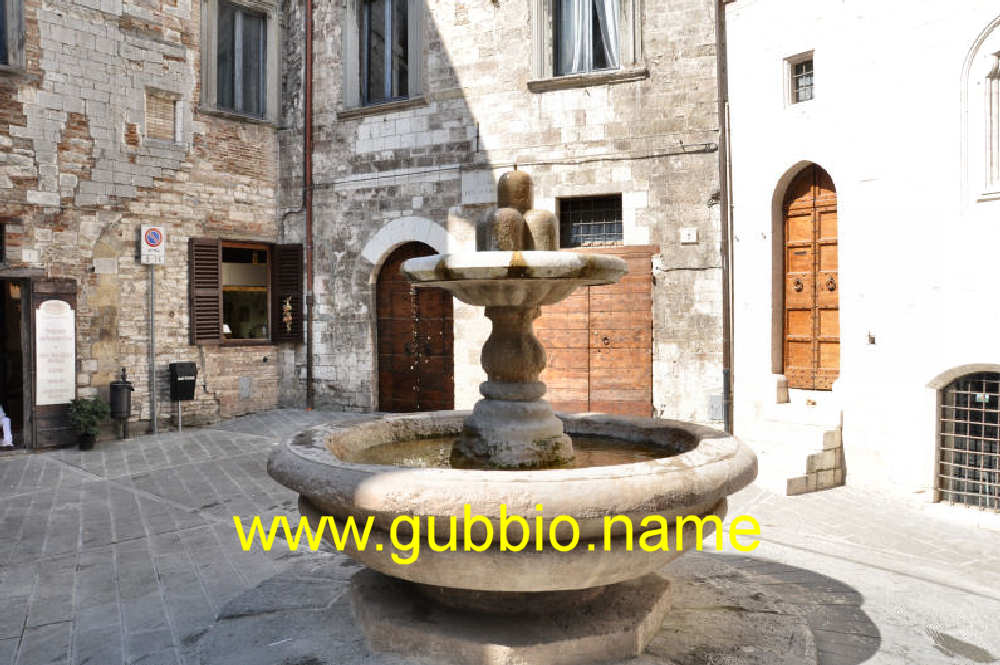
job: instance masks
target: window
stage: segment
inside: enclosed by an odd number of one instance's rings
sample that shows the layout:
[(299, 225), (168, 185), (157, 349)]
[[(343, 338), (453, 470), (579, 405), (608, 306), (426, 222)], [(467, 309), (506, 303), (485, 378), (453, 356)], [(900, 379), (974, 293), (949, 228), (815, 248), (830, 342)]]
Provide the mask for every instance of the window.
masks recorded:
[(0, 65), (8, 65), (9, 59), (7, 45), (7, 15), (6, 3), (0, 0)]
[(560, 243), (562, 247), (580, 247), (604, 245), (623, 245), (622, 198), (620, 194), (605, 196), (569, 198), (559, 200), (560, 226)]
[(191, 238), (189, 244), (190, 339), (192, 344), (252, 344), (301, 341), (303, 336), (302, 319), (302, 246), (223, 241), (213, 238)]
[(6, 225), (0, 222), (0, 264), (5, 263), (6, 261)]
[(263, 118), (266, 108), (266, 30), (266, 16), (227, 2), (219, 2), (217, 66), (218, 82), (217, 107)]
[(538, 92), (590, 85), (640, 80), (648, 77), (648, 71), (643, 65), (641, 27), (639, 21), (641, 14), (641, 0), (530, 0), (532, 28), (532, 78), (526, 85), (531, 92)]
[(1000, 511), (1000, 373), (984, 372), (964, 376), (947, 385), (940, 395), (938, 472), (936, 478), (937, 500)]
[(554, 44), (555, 74), (564, 75), (620, 68), (620, 9), (618, 0), (554, 0)]
[(410, 100), (413, 104), (421, 103), (422, 83), (422, 48), (424, 16), (424, 0), (348, 0), (343, 45), (344, 103), (346, 110)]
[(1000, 186), (1000, 53), (992, 55), (993, 65), (986, 78), (986, 107), (987, 137), (986, 164), (987, 169), (986, 178), (988, 191), (996, 191)]
[(24, 68), (23, 38), (23, 11), (22, 0), (0, 0), (0, 66)]
[(279, 24), (276, 4), (270, 0), (247, 0), (238, 4), (222, 0), (203, 0), (202, 5), (202, 106), (248, 117), (274, 121), (277, 116), (280, 79), (278, 57)]
[(813, 99), (814, 94), (813, 89), (813, 63), (811, 59), (793, 65), (792, 74), (792, 85), (793, 103), (797, 103), (807, 101)]
[(269, 280), (269, 250), (267, 246), (232, 245), (222, 244), (222, 259), (223, 335), (225, 340), (269, 340), (268, 327), (270, 321), (268, 292)]
[(362, 7), (361, 48), (362, 103), (367, 105), (408, 97), (408, 0), (364, 0)]

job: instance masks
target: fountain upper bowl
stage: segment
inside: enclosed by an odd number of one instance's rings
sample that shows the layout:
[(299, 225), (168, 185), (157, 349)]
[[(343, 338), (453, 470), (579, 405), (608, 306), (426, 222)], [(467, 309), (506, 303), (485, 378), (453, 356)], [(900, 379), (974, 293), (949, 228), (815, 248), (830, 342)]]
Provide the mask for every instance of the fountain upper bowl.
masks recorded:
[(478, 306), (528, 306), (551, 305), (564, 299), (575, 289), (585, 286), (596, 286), (616, 283), (627, 271), (627, 264), (622, 258), (606, 255), (548, 251), (472, 251), (461, 253), (414, 258), (403, 263), (402, 272), (415, 286), (444, 288), (465, 303)]

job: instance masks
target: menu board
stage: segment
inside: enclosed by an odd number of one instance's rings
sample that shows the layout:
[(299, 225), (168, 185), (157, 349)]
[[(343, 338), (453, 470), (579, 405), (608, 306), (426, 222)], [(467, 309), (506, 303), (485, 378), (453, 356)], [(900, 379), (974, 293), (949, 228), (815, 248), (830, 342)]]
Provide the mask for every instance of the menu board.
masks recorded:
[(36, 329), (36, 405), (40, 406), (70, 403), (76, 396), (75, 312), (69, 304), (61, 300), (48, 300), (41, 303), (37, 309), (35, 325)]

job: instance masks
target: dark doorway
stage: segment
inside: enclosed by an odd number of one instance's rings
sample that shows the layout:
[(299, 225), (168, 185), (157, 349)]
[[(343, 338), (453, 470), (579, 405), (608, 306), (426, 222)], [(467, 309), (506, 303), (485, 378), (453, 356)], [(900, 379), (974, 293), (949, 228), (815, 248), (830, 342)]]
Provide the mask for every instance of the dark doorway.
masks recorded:
[(407, 259), (436, 254), (434, 249), (422, 243), (409, 243), (394, 250), (386, 260), (379, 273), (376, 290), (378, 356), (379, 410), (389, 412), (407, 412), (454, 409), (453, 347), (453, 302), (450, 293), (440, 289), (415, 289), (401, 273), (401, 266)]
[(10, 421), (15, 446), (23, 446), (25, 442), (24, 433), (25, 393), (25, 371), (26, 343), (24, 328), (25, 314), (24, 302), (25, 286), (20, 280), (0, 280), (0, 332), (3, 336), (0, 340), (0, 405)]

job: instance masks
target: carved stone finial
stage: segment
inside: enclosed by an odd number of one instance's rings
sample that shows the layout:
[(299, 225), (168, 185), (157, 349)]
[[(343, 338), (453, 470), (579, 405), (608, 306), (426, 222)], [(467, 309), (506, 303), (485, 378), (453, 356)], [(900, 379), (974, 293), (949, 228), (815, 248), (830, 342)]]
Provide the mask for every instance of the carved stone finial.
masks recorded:
[(522, 214), (532, 208), (532, 186), (531, 177), (525, 172), (517, 170), (516, 165), (514, 170), (506, 172), (500, 177), (498, 185), (498, 208), (515, 208)]

